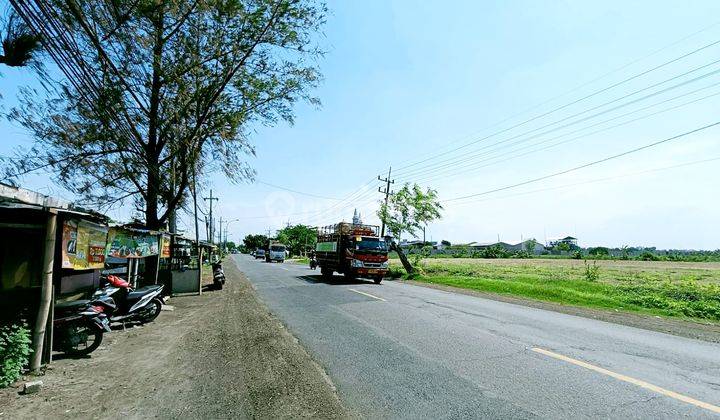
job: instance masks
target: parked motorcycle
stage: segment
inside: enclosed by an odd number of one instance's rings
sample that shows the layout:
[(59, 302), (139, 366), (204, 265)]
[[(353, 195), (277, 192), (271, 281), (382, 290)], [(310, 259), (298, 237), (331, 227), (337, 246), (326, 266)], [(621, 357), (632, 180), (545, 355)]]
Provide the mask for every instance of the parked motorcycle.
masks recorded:
[(212, 264), (213, 274), (213, 284), (215, 289), (220, 290), (222, 289), (225, 282), (225, 276), (222, 267), (221, 263), (219, 261)]
[(115, 305), (111, 298), (103, 298), (102, 301), (94, 300), (80, 300), (56, 304), (53, 323), (54, 330), (53, 341), (53, 350), (76, 356), (89, 354), (98, 348), (102, 341), (104, 332), (111, 331), (108, 317), (106, 311), (114, 311)]
[(318, 264), (318, 262), (315, 256), (311, 256), (309, 261), (309, 265), (312, 270), (314, 270), (317, 268)]
[(110, 322), (129, 321), (137, 321), (145, 323), (153, 321), (161, 313), (163, 302), (160, 295), (163, 289), (163, 285), (153, 285), (147, 286), (137, 289), (133, 289), (128, 282), (114, 275), (109, 275), (106, 279), (107, 284), (102, 288), (96, 291), (93, 296), (96, 300), (105, 297), (112, 297), (117, 304), (117, 309), (110, 315)]

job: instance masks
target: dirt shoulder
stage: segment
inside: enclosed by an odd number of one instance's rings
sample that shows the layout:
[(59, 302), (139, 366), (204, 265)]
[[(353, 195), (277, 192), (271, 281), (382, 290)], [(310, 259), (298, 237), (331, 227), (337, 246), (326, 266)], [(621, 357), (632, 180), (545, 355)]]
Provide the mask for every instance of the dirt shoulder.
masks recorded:
[(695, 339), (716, 343), (720, 343), (720, 324), (710, 322), (704, 323), (688, 320), (667, 318), (658, 316), (646, 315), (616, 310), (605, 310), (565, 305), (485, 292), (478, 291), (443, 285), (410, 280), (398, 280), (409, 284), (489, 299), (547, 310), (624, 325)]
[(328, 377), (291, 335), (257, 298), (250, 284), (231, 260), (227, 259), (224, 269), (228, 279), (224, 290), (207, 292), (200, 296), (172, 298), (168, 303), (174, 307), (174, 311), (164, 311), (154, 323), (108, 334), (102, 346), (87, 359), (67, 359), (54, 361), (45, 376), (41, 377), (45, 385), (38, 395), (18, 396), (15, 388), (0, 390), (0, 418), (295, 418), (349, 418), (349, 414), (342, 406)]

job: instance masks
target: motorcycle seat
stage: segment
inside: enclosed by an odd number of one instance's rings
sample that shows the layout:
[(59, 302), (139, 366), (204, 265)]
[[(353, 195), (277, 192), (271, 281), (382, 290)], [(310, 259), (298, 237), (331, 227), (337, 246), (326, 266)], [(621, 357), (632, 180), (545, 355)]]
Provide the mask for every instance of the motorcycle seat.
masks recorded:
[(73, 301), (69, 301), (57, 303), (55, 305), (55, 309), (59, 311), (67, 311), (77, 309), (81, 307), (87, 306), (87, 304), (91, 301), (87, 300), (77, 300)]
[(158, 290), (164, 287), (161, 285), (148, 285), (150, 286), (145, 286), (134, 290), (128, 293), (128, 300), (138, 299), (147, 294)]

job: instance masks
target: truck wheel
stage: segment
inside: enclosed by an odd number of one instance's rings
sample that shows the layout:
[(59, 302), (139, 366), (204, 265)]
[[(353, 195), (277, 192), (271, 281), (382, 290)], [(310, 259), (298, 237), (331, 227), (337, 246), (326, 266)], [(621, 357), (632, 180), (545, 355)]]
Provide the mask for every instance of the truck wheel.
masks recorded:
[(323, 278), (328, 279), (332, 277), (333, 275), (333, 271), (327, 268), (321, 267), (321, 274)]
[(384, 277), (377, 277), (373, 279), (374, 283), (376, 284), (380, 284), (382, 282), (383, 278)]

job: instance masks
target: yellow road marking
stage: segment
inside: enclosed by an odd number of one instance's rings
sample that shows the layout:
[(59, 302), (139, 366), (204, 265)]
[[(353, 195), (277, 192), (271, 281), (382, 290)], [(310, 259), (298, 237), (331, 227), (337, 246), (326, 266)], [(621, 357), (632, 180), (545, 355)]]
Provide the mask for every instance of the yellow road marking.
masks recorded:
[(720, 407), (674, 392), (638, 379), (621, 374), (572, 358), (546, 350), (539, 348), (532, 348), (532, 351), (585, 368), (603, 374), (610, 376), (614, 378), (666, 396), (716, 413), (720, 413)]
[(367, 293), (354, 289), (351, 288), (347, 290), (349, 290), (359, 294), (364, 295), (371, 298), (376, 299), (380, 301), (386, 302), (386, 300), (382, 298), (375, 296), (371, 294)]

